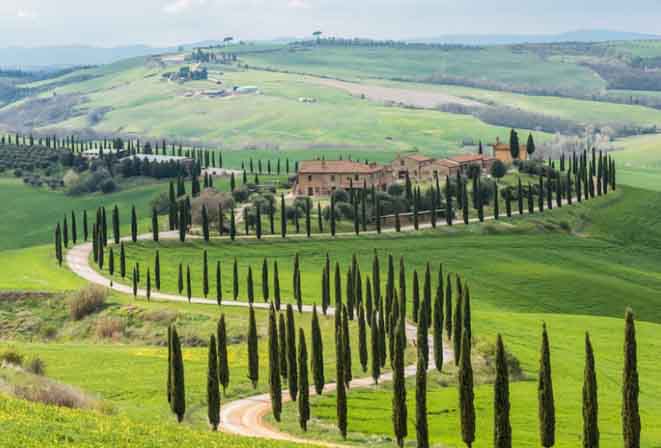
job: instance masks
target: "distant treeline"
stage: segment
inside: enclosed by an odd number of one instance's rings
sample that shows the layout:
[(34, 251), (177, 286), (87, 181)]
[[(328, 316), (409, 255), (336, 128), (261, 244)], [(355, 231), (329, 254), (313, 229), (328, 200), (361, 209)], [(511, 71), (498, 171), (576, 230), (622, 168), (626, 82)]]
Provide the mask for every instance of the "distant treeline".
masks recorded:
[(290, 46), (329, 46), (352, 47), (385, 47), (394, 48), (417, 49), (438, 49), (447, 51), (460, 49), (481, 51), (483, 47), (469, 45), (457, 44), (425, 43), (413, 43), (404, 41), (392, 40), (377, 40), (365, 38), (351, 38), (330, 37), (308, 40), (297, 41), (290, 44)]

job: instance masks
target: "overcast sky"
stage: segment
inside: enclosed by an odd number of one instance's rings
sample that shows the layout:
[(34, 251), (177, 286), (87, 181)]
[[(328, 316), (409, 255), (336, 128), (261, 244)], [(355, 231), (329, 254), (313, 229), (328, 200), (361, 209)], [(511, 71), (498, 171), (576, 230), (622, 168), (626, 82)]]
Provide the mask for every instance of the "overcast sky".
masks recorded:
[(308, 35), (317, 28), (330, 35), (382, 38), (397, 38), (431, 37), (444, 34), (527, 34), (552, 33), (580, 29), (604, 29), (656, 33), (661, 29), (661, 0), (557, 0), (545, 2), (534, 0), (187, 0), (0, 0), (0, 47), (16, 45), (23, 46), (81, 44), (109, 46), (141, 43), (155, 45), (167, 45), (219, 38), (228, 35), (247, 40)]

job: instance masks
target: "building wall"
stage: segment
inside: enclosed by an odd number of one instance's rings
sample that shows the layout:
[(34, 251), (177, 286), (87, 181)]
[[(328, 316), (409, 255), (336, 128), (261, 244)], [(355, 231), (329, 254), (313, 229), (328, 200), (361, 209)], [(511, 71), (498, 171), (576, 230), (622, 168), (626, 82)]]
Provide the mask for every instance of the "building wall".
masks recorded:
[(299, 173), (297, 177), (297, 187), (296, 194), (308, 196), (326, 196), (336, 189), (343, 189), (347, 190), (352, 187), (355, 189), (362, 189), (365, 182), (369, 189), (373, 186), (377, 189), (384, 190), (394, 181), (393, 176), (386, 170), (369, 174), (331, 173), (315, 173), (311, 174)]
[[(509, 147), (506, 149), (497, 149), (499, 150), (494, 149), (494, 157), (501, 161), (505, 163), (512, 164), (513, 160)], [(528, 154), (526, 148), (522, 147), (519, 152), (519, 160), (528, 160)]]

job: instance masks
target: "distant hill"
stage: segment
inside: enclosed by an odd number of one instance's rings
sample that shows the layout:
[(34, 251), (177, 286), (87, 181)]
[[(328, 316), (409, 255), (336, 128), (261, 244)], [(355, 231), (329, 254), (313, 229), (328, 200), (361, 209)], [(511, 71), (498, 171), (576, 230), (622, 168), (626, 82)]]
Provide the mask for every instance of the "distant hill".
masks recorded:
[(500, 35), (494, 34), (467, 34), (445, 35), (429, 38), (410, 39), (411, 42), (460, 44), (471, 45), (505, 45), (510, 44), (533, 43), (574, 42), (630, 41), (635, 40), (654, 40), (661, 39), (661, 35), (645, 34), (640, 33), (605, 30), (578, 30), (557, 34), (532, 34), (510, 35), (504, 34)]

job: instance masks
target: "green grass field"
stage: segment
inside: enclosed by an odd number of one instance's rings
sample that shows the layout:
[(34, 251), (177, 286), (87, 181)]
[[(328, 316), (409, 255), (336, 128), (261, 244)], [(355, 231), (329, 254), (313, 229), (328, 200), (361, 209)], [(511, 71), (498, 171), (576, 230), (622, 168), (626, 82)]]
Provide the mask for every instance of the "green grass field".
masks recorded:
[(620, 183), (646, 189), (657, 191), (661, 191), (661, 135), (647, 135), (649, 136), (632, 137), (615, 143), (621, 150), (613, 153), (613, 156), (618, 163), (618, 167), (617, 176)]

